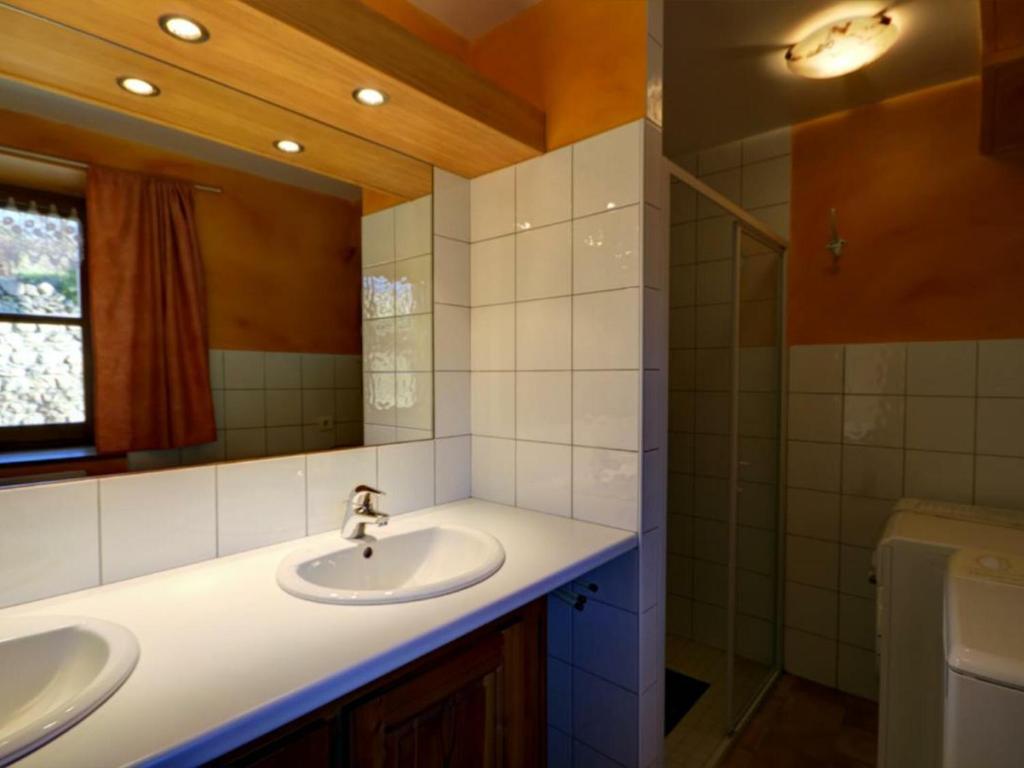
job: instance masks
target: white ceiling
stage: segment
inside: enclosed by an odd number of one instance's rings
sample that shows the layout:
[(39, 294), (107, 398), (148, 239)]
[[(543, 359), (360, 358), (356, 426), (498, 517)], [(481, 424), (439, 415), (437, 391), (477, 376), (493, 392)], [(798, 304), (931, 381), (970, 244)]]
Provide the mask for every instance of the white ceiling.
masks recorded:
[(413, 4), (437, 19), (466, 39), (475, 40), (503, 22), (511, 18), (535, 4), (539, 0), (410, 0)]
[[(666, 154), (677, 159), (690, 152), (940, 83), (974, 75), (980, 71), (980, 13), (978, 0), (899, 0), (887, 4), (881, 0), (666, 0), (664, 111)], [(850, 16), (875, 13), (886, 9), (901, 32), (896, 44), (883, 58), (848, 76), (826, 80), (810, 80), (790, 74), (783, 57), (788, 47), (819, 25)]]

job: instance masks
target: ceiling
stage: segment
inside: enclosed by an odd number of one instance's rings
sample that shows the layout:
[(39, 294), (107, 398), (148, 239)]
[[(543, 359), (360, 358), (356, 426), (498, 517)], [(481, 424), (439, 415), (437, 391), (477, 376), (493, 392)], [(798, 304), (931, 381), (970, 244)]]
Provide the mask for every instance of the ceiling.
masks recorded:
[(413, 4), (440, 21), (461, 36), (469, 40), (474, 40), (482, 36), (494, 28), (535, 4), (539, 0), (410, 0)]
[[(820, 0), (667, 0), (665, 20), (665, 153), (677, 159), (693, 151), (941, 83), (977, 74), (980, 70), (980, 17), (978, 0), (899, 0), (888, 4), (879, 0), (826, 1)], [(788, 46), (819, 26), (844, 17), (877, 13), (885, 9), (901, 31), (898, 41), (884, 57), (856, 73), (829, 80), (810, 80), (790, 74), (783, 57)]]

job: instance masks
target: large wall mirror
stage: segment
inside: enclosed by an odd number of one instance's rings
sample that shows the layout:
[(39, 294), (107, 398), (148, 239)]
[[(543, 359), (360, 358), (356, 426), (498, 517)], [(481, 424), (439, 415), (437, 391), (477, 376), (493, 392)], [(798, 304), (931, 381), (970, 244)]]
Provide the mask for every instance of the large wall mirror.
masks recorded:
[[(432, 438), (433, 434), (432, 195), (371, 195), (339, 179), (237, 149), (81, 101), (0, 79), (0, 484), (106, 472), (141, 470)], [(177, 200), (170, 199), (169, 227), (137, 228), (137, 210), (114, 211), (118, 197), (95, 186), (94, 167), (142, 178), (187, 183), (192, 197), (192, 236), (182, 234)], [(205, 330), (205, 394), (193, 379), (201, 365), (174, 351), (188, 346), (198, 312)], [(172, 251), (193, 236), (201, 271), (183, 289)], [(136, 441), (120, 450), (103, 451), (96, 434), (117, 419)], [(106, 402), (104, 376), (119, 378), (133, 395), (124, 402)], [(147, 431), (135, 422), (148, 408), (171, 411), (161, 429)], [(157, 322), (156, 334), (174, 342), (139, 352), (141, 330)], [(121, 261), (132, 239), (145, 240), (146, 262)], [(190, 419), (204, 420), (204, 395), (212, 405), (214, 430), (191, 429)], [(148, 303), (142, 309), (120, 299), (143, 283)], [(147, 387), (139, 384), (140, 371), (165, 368)], [(112, 248), (113, 258), (94, 264), (93, 252)], [(201, 285), (201, 301), (188, 302), (190, 286)]]

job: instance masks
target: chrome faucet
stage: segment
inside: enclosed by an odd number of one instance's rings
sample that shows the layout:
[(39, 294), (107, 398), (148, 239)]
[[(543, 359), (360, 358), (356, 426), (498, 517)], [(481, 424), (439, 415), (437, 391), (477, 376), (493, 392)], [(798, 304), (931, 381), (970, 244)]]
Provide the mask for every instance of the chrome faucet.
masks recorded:
[(351, 540), (358, 540), (364, 538), (366, 525), (386, 526), (389, 518), (388, 514), (375, 510), (374, 497), (386, 494), (369, 486), (361, 484), (355, 487), (349, 495), (345, 514), (342, 524), (341, 533), (344, 538)]

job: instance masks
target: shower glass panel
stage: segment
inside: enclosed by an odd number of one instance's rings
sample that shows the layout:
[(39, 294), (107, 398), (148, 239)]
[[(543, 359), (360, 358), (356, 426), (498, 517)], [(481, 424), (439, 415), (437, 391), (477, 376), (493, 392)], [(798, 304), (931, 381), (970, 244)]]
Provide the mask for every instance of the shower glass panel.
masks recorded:
[(703, 766), (716, 755), (778, 669), (778, 576), (779, 572), (778, 499), (781, 344), (780, 306), (783, 252), (685, 182), (673, 179), (671, 195), (669, 486), (666, 667), (666, 763), (675, 766)]

